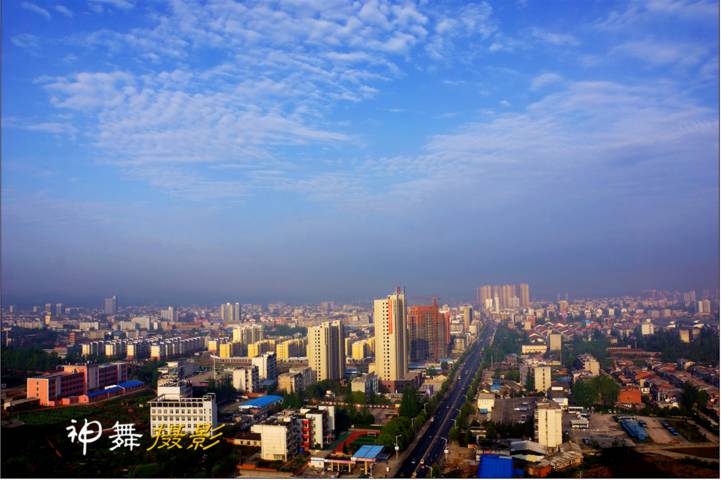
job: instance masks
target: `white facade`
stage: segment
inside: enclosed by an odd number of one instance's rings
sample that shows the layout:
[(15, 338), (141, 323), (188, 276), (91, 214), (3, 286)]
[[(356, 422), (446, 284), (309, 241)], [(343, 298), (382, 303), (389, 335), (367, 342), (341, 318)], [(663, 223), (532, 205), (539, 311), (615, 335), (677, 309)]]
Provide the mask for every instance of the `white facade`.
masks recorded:
[(266, 353), (261, 356), (252, 358), (252, 365), (257, 367), (260, 380), (270, 380), (277, 381), (277, 365), (275, 351), (270, 353)]
[(381, 380), (388, 381), (404, 380), (408, 374), (409, 351), (409, 341), (405, 295), (399, 290), (395, 293), (390, 295), (386, 298), (374, 301), (375, 353), (375, 372)]
[(174, 425), (182, 425), (184, 433), (193, 434), (200, 425), (210, 425), (214, 428), (218, 427), (217, 414), (217, 408), (214, 394), (208, 394), (200, 398), (187, 398), (173, 399), (160, 396), (149, 403), (150, 407), (151, 437), (157, 435), (163, 425), (166, 433)]
[(537, 403), (535, 415), (535, 437), (537, 442), (550, 450), (555, 450), (563, 443), (562, 434), (562, 409), (552, 401), (547, 403)]
[(237, 368), (233, 370), (232, 382), (234, 389), (245, 392), (257, 392), (259, 388), (260, 379), (258, 366), (253, 365), (252, 366), (241, 368)]

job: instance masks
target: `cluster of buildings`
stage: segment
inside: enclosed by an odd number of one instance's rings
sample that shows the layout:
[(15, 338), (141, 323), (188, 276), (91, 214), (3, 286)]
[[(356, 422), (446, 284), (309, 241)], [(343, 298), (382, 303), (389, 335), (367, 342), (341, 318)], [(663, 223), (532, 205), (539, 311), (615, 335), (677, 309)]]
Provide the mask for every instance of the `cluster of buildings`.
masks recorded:
[(57, 371), (37, 376), (29, 377), (26, 381), (26, 395), (28, 399), (37, 399), (40, 406), (48, 406), (69, 405), (77, 403), (88, 403), (144, 388), (144, 383), (134, 380), (128, 380), (128, 366), (123, 361), (100, 365), (94, 364), (64, 365)]

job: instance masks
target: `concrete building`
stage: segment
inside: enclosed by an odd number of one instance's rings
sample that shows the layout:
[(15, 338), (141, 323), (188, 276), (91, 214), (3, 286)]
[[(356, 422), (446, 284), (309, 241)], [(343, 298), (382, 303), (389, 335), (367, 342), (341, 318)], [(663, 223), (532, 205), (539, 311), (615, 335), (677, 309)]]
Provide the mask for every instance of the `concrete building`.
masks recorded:
[(287, 393), (293, 393), (301, 391), (304, 389), (303, 384), (303, 376), (299, 373), (292, 373), (289, 372), (278, 375), (278, 390), (283, 391)]
[(408, 321), (409, 339), (410, 350), (409, 354), (411, 361), (418, 362), (429, 360), (438, 361), (448, 355), (449, 327), (446, 317), (440, 313), (437, 303), (434, 298), (433, 305), (414, 305), (409, 308), (407, 317)]
[(377, 375), (373, 373), (368, 373), (352, 379), (351, 384), (351, 392), (361, 392), (366, 394), (366, 396), (374, 393), (378, 393), (378, 379)]
[(548, 335), (549, 351), (560, 351), (562, 348), (562, 334), (558, 333), (552, 333)]
[(592, 355), (588, 354), (583, 354), (578, 356), (576, 362), (579, 369), (584, 370), (591, 372), (592, 376), (598, 376), (600, 373), (600, 365), (598, 361)]
[(641, 332), (642, 336), (653, 335), (655, 331), (655, 330), (654, 326), (650, 319), (646, 319), (641, 325)]
[(163, 427), (166, 434), (173, 425), (182, 425), (182, 433), (190, 434), (195, 433), (198, 427), (205, 425), (210, 425), (214, 428), (218, 427), (217, 414), (217, 407), (214, 393), (209, 393), (200, 398), (168, 398), (164, 396), (160, 396), (148, 403), (150, 408), (151, 436), (157, 436)]
[(302, 429), (302, 445), (304, 450), (317, 449), (323, 449), (332, 443), (333, 439), (333, 424), (329, 410), (325, 409), (320, 408), (304, 408), (300, 409)]
[(553, 402), (543, 402), (536, 405), (534, 424), (534, 428), (535, 440), (550, 451), (554, 451), (563, 443), (562, 432), (562, 410), (558, 405)]
[(184, 398), (188, 398), (192, 397), (192, 386), (190, 382), (173, 376), (159, 378), (157, 389), (158, 397), (163, 397), (170, 400), (178, 400)]
[(118, 313), (118, 301), (117, 296), (112, 296), (104, 299), (104, 313), (107, 315), (113, 315)]
[(551, 387), (552, 380), (551, 379), (551, 367), (544, 365), (534, 366), (534, 388), (536, 392), (547, 392)]
[(251, 427), (251, 431), (261, 435), (261, 459), (271, 461), (279, 460), (286, 461), (299, 453), (302, 441), (301, 423), (299, 418), (294, 413), (282, 412), (281, 413), (267, 419), (261, 423), (256, 424)]
[(315, 372), (317, 380), (320, 381), (328, 379), (337, 380), (343, 379), (345, 375), (345, 340), (344, 327), (340, 321), (325, 322), (317, 326), (308, 327), (308, 336), (307, 355), (309, 367)]
[(490, 392), (483, 391), (478, 394), (477, 401), (477, 407), (480, 413), (491, 414), (495, 403), (495, 394)]
[(241, 321), (242, 315), (242, 309), (240, 303), (232, 303), (228, 302), (220, 306), (220, 316), (224, 324), (228, 324), (237, 323)]
[(395, 390), (397, 382), (403, 382), (408, 375), (409, 351), (409, 343), (406, 310), (405, 294), (398, 288), (396, 293), (389, 295), (384, 299), (378, 299), (374, 301), (375, 350), (375, 372), (391, 391)]
[(279, 361), (286, 361), (293, 357), (301, 357), (306, 354), (306, 339), (289, 339), (276, 344), (276, 356)]
[(246, 324), (242, 325), (237, 325), (233, 327), (232, 336), (232, 341), (240, 344), (248, 345), (260, 341), (264, 339), (264, 329), (263, 325), (257, 324)]
[(251, 365), (251, 366), (239, 368), (234, 368), (232, 376), (232, 383), (234, 388), (239, 391), (246, 392), (259, 392), (260, 382), (259, 368), (255, 365)]
[(464, 332), (470, 332), (470, 325), (473, 320), (473, 309), (471, 305), (463, 305), (461, 309), (463, 316)]
[(160, 315), (161, 315), (161, 319), (169, 322), (173, 322), (174, 323), (178, 321), (178, 315), (177, 310), (172, 306), (170, 306), (166, 309), (162, 309)]
[(273, 381), (277, 381), (277, 365), (275, 352), (270, 353), (266, 353), (261, 356), (252, 358), (252, 365), (258, 367), (258, 374), (261, 381), (268, 380)]
[(535, 353), (545, 353), (548, 349), (547, 345), (542, 343), (536, 344), (526, 344), (522, 345), (521, 354)]

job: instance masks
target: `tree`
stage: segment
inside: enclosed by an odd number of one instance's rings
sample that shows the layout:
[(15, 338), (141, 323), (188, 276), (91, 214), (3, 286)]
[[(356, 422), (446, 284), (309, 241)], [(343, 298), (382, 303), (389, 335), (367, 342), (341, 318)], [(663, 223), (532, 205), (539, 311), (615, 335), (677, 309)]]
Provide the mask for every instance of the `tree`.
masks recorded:
[(415, 417), (418, 413), (420, 408), (419, 405), (417, 392), (414, 387), (409, 385), (404, 389), (400, 407), (399, 412), (399, 416), (410, 418)]

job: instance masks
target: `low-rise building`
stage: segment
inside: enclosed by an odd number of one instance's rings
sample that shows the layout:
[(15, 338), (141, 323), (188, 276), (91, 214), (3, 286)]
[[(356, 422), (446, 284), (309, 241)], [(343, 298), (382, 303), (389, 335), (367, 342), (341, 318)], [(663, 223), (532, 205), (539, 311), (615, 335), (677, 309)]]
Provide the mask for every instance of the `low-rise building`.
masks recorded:
[(217, 407), (214, 393), (209, 393), (200, 398), (169, 398), (161, 395), (149, 402), (150, 412), (151, 436), (155, 436), (162, 430), (167, 433), (171, 428), (177, 428), (182, 425), (182, 433), (194, 434), (199, 426), (210, 425), (213, 429), (218, 426), (217, 415)]

